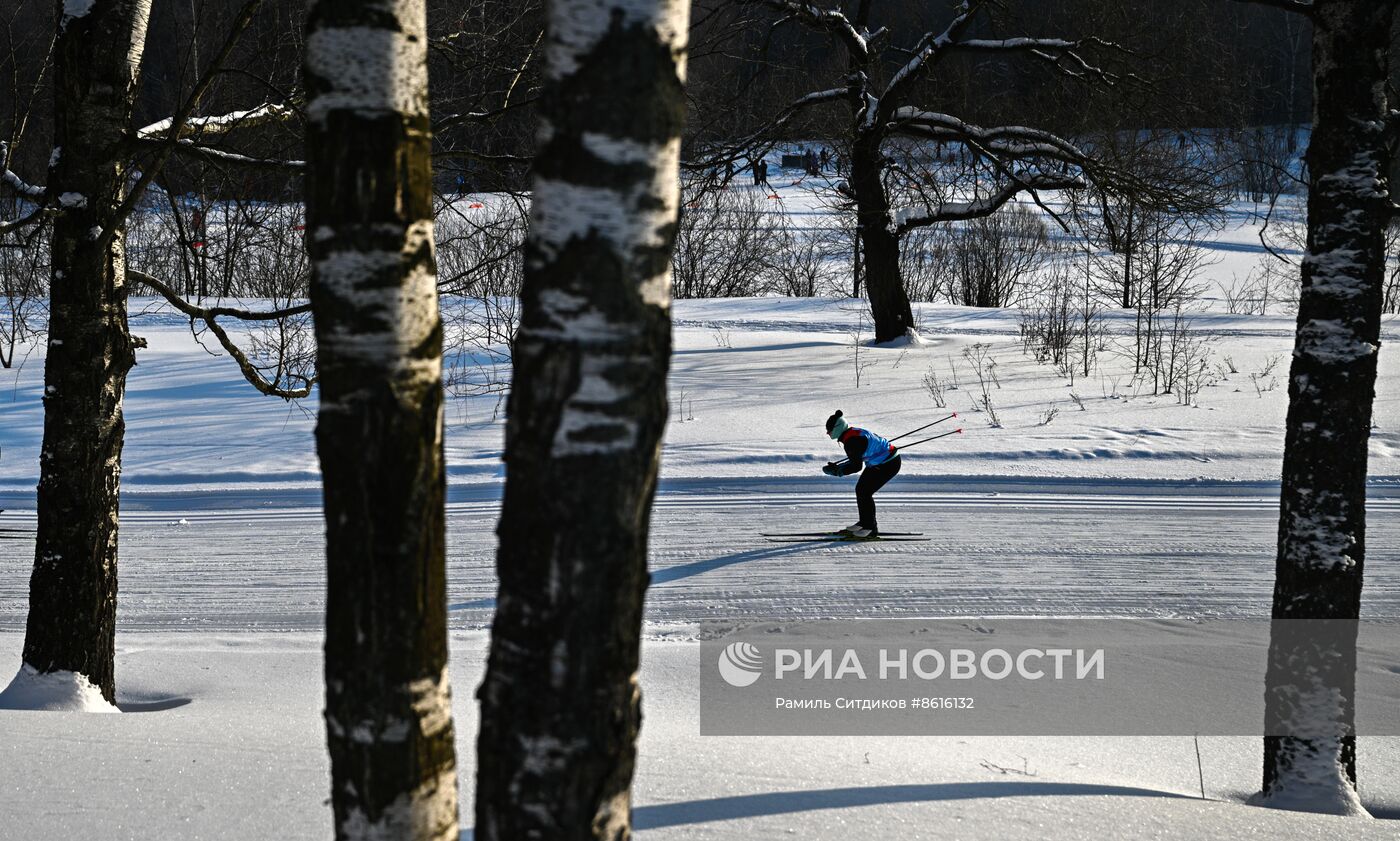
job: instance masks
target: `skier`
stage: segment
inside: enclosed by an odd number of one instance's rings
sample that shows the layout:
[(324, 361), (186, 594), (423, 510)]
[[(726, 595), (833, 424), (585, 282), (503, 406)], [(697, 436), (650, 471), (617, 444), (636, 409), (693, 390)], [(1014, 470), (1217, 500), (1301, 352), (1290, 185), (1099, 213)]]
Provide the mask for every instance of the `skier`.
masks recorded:
[(856, 485), (856, 493), (859, 516), (858, 522), (840, 532), (858, 538), (875, 538), (879, 536), (874, 495), (879, 490), (900, 471), (901, 460), (897, 450), (888, 440), (862, 428), (852, 427), (844, 417), (840, 409), (826, 420), (826, 430), (830, 438), (839, 442), (844, 448), (847, 458), (846, 464), (830, 462), (822, 469), (829, 476), (841, 476), (862, 473)]

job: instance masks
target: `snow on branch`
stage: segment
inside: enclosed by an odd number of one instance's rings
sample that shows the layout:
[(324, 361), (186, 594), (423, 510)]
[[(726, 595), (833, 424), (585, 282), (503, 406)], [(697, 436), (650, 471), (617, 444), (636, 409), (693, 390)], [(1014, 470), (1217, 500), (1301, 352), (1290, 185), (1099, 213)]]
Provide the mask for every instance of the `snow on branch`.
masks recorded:
[[(225, 134), (237, 129), (265, 124), (289, 121), (295, 114), (295, 109), (288, 105), (279, 103), (265, 103), (251, 109), (235, 111), (223, 115), (196, 117), (192, 116), (184, 120), (179, 133), (181, 137), (197, 134), (203, 136)], [(167, 139), (177, 118), (169, 117), (138, 129), (136, 133), (138, 139)]]
[(1080, 166), (1088, 162), (1089, 156), (1068, 140), (1045, 130), (1013, 125), (985, 128), (974, 125), (949, 114), (923, 111), (912, 107), (896, 109), (889, 127), (891, 131), (934, 139), (973, 144), (1009, 158), (1047, 157)]
[(814, 27), (832, 32), (842, 39), (849, 51), (861, 61), (868, 59), (870, 50), (869, 43), (871, 37), (869, 33), (857, 30), (846, 15), (838, 9), (828, 9), (820, 7), (812, 2), (803, 2), (799, 0), (759, 0), (762, 5), (783, 13), (786, 17), (799, 20)]
[(52, 215), (54, 212), (52, 208), (46, 205), (39, 205), (29, 213), (19, 218), (12, 220), (0, 220), (0, 235), (6, 234), (34, 223), (42, 217)]
[[(496, 118), (516, 108), (531, 105), (536, 101), (536, 96), (528, 96), (523, 100), (513, 100), (515, 90), (524, 77), (527, 69), (533, 61), (544, 38), (544, 32), (541, 28), (524, 59), (514, 73), (502, 96), (502, 102), (498, 107), (488, 110), (466, 112), (444, 116), (437, 119), (434, 128), (435, 133), (446, 128), (471, 122), (485, 122)], [(455, 32), (431, 42), (430, 47), (439, 48), (452, 47), (457, 40), (468, 36), (466, 32)]]
[(191, 119), (197, 119), (193, 115), (201, 100), (211, 87), (229, 56), (260, 10), (264, 0), (247, 0), (236, 16), (221, 47), (210, 64), (199, 77), (189, 95), (172, 118), (161, 139), (162, 143), (127, 193), (121, 204), (111, 216), (118, 224), (109, 225), (99, 233), (104, 242), (110, 241), (120, 227), (120, 223), (129, 217), (154, 179), (160, 174)]
[(46, 188), (30, 184), (22, 179), (18, 174), (7, 168), (5, 164), (8, 160), (8, 146), (6, 142), (0, 141), (0, 181), (21, 196), (42, 201), (46, 194)]
[(1084, 186), (1084, 180), (1077, 175), (1035, 172), (1018, 176), (992, 194), (963, 202), (943, 202), (934, 207), (904, 208), (895, 212), (892, 221), (893, 232), (900, 236), (913, 229), (944, 222), (962, 221), (990, 216), (1020, 193), (1042, 189), (1070, 189)]
[[(971, 124), (951, 115), (907, 107), (895, 110), (887, 129), (893, 133), (964, 145), (995, 167), (1003, 178), (1015, 181), (1018, 177), (1012, 169), (1012, 163), (1053, 162), (1078, 170), (1078, 178), (1091, 182), (1107, 193), (1133, 196), (1145, 205), (1170, 212), (1202, 211), (1210, 203), (1207, 199), (1177, 185), (1108, 164), (1082, 149), (1072, 141), (1048, 131), (1019, 125), (982, 127)], [(1066, 188), (1083, 185), (1070, 184), (1057, 187)]]
[[(957, 42), (958, 38), (971, 22), (977, 11), (970, 3), (965, 2), (960, 5), (954, 18), (942, 32), (936, 35), (929, 33), (922, 38), (908, 61), (894, 74), (880, 99), (884, 101), (895, 101), (904, 88), (912, 84), (933, 63), (938, 54)], [(869, 108), (864, 128), (873, 126), (875, 108)]]
[(462, 112), (435, 117), (434, 130), (436, 132), (470, 123), (487, 123), (515, 110), (536, 104), (538, 100), (533, 96), (522, 99), (518, 99), (513, 102), (508, 101), (499, 107), (493, 109)]
[(1126, 51), (1122, 46), (1093, 36), (1079, 39), (1019, 37), (1000, 39), (970, 39), (957, 42), (951, 46), (958, 51), (983, 52), (1016, 52), (1028, 54), (1053, 66), (1064, 75), (1080, 79), (1093, 77), (1108, 85), (1113, 85), (1119, 80), (1118, 76), (1085, 59), (1081, 52), (1085, 47), (1097, 47)]
[(1052, 38), (1014, 37), (1001, 39), (967, 39), (955, 42), (954, 46), (962, 50), (985, 51), (1013, 51), (1071, 49), (1081, 46), (1082, 41)]
[(22, 197), (33, 200), (36, 204), (34, 208), (24, 215), (14, 220), (0, 219), (0, 236), (25, 227), (37, 221), (42, 217), (51, 213), (50, 200), (46, 188), (28, 183), (24, 179), (4, 165), (8, 158), (8, 144), (0, 141), (0, 182)]
[(527, 166), (533, 162), (533, 156), (505, 154), (496, 154), (481, 152), (474, 149), (440, 149), (433, 152), (432, 156), (434, 160), (464, 159), (497, 164)]

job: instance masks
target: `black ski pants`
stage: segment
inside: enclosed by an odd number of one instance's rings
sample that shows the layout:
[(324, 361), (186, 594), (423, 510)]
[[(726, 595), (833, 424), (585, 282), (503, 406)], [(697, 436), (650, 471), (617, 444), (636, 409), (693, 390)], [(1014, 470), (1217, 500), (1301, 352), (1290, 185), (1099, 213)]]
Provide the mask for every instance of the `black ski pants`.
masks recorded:
[(899, 472), (901, 467), (901, 458), (897, 455), (888, 461), (876, 466), (866, 465), (857, 482), (856, 493), (860, 524), (865, 528), (877, 529), (876, 508), (873, 495)]

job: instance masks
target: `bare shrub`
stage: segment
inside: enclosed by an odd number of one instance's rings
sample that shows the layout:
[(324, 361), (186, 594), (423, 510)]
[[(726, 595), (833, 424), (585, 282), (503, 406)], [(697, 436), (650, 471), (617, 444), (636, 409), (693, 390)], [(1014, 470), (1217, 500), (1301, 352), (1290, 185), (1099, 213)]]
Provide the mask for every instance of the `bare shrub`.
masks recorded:
[(954, 298), (955, 264), (951, 254), (952, 232), (948, 226), (930, 226), (911, 230), (902, 237), (900, 245), (900, 269), (910, 301), (935, 301), (942, 297)]
[(1278, 382), (1274, 372), (1282, 359), (1282, 355), (1272, 355), (1266, 359), (1261, 369), (1250, 373), (1249, 376), (1258, 397), (1262, 398), (1263, 394), (1277, 388)]
[(1012, 204), (989, 216), (960, 223), (952, 227), (947, 249), (953, 275), (950, 281), (949, 296), (952, 301), (965, 306), (1001, 307), (1019, 304), (1027, 292), (1026, 282), (1044, 266), (1052, 251), (1047, 227), (1037, 212), (1024, 205)]
[(1002, 424), (996, 411), (991, 393), (994, 387), (999, 389), (1000, 385), (996, 372), (997, 361), (991, 356), (992, 345), (984, 343), (976, 343), (962, 350), (962, 355), (971, 367), (978, 381), (980, 394), (973, 397), (973, 410), (986, 412), (990, 426), (1000, 428)]
[(931, 364), (922, 376), (922, 384), (937, 408), (946, 408), (946, 392), (949, 388), (949, 383), (940, 377)]
[[(0, 235), (0, 368), (11, 368), (41, 341), (46, 331), (47, 293), (47, 279), (49, 275), (49, 225), (44, 224)], [(0, 202), (0, 218), (14, 218), (20, 215), (21, 202), (11, 199)]]
[(1041, 288), (1031, 302), (1020, 310), (1019, 325), (1023, 351), (1039, 363), (1052, 365), (1073, 384), (1077, 376), (1088, 377), (1096, 367), (1098, 351), (1106, 340), (1106, 333), (1087, 264), (1065, 259), (1055, 261), (1045, 275)]
[[(1142, 372), (1144, 379), (1150, 378), (1154, 394), (1165, 393), (1176, 393), (1180, 402), (1192, 404), (1209, 367), (1214, 352), (1212, 346), (1217, 337), (1195, 330), (1191, 319), (1186, 311), (1178, 307), (1159, 325), (1146, 367)], [(1188, 380), (1183, 398), (1183, 379)]]
[(1255, 202), (1261, 202), (1277, 196), (1291, 187), (1294, 182), (1289, 173), (1295, 156), (1291, 138), (1293, 126), (1257, 126), (1239, 132), (1236, 139), (1239, 161), (1239, 186), (1246, 197)]
[(445, 388), (456, 398), (487, 394), (503, 395), (508, 391), (511, 355), (519, 322), (519, 297), (523, 275), (522, 246), (526, 229), (526, 215), (522, 205), (508, 201), (497, 205), (472, 207), (478, 202), (447, 202), (438, 208), (436, 231), (440, 297), (444, 329)]
[(769, 288), (774, 266), (785, 262), (784, 243), (788, 236), (784, 216), (771, 212), (763, 196), (751, 190), (707, 190), (687, 185), (683, 187), (682, 206), (673, 256), (673, 293), (678, 298), (744, 297), (757, 295)]
[(1400, 221), (1392, 220), (1387, 230), (1386, 239), (1387, 266), (1382, 288), (1382, 311), (1386, 313), (1400, 313)]
[(304, 211), (299, 203), (234, 198), (217, 200), (196, 195), (177, 196), (160, 192), (129, 220), (127, 231), (128, 255), (132, 267), (162, 279), (189, 300), (243, 298), (305, 300), (311, 273), (304, 245)]
[(769, 290), (792, 297), (816, 297), (840, 286), (839, 272), (840, 236), (827, 224), (808, 229), (800, 229), (792, 225), (784, 217), (775, 221), (774, 233), (776, 237), (767, 268)]

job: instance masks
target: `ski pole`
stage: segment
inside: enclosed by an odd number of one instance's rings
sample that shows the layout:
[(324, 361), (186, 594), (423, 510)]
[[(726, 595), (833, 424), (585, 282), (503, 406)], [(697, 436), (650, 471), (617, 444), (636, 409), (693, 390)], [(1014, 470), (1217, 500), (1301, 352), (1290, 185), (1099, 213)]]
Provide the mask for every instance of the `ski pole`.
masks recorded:
[[(900, 439), (937, 425), (947, 420), (955, 418), (959, 415), (955, 412), (949, 415), (923, 426), (902, 434), (894, 438), (888, 439), (891, 443)], [(845, 458), (835, 464), (843, 464), (849, 461), (849, 458)], [(925, 441), (934, 439), (923, 439)], [(938, 438), (944, 436), (934, 436)], [(922, 443), (922, 441), (914, 443)]]
[(950, 419), (958, 417), (955, 411), (949, 415), (939, 419), (931, 423), (902, 434), (894, 438), (888, 439), (892, 442), (924, 430)]
[(945, 437), (955, 434), (959, 434), (963, 432), (962, 427), (954, 430), (916, 441), (899, 448), (901, 450), (923, 443)]

